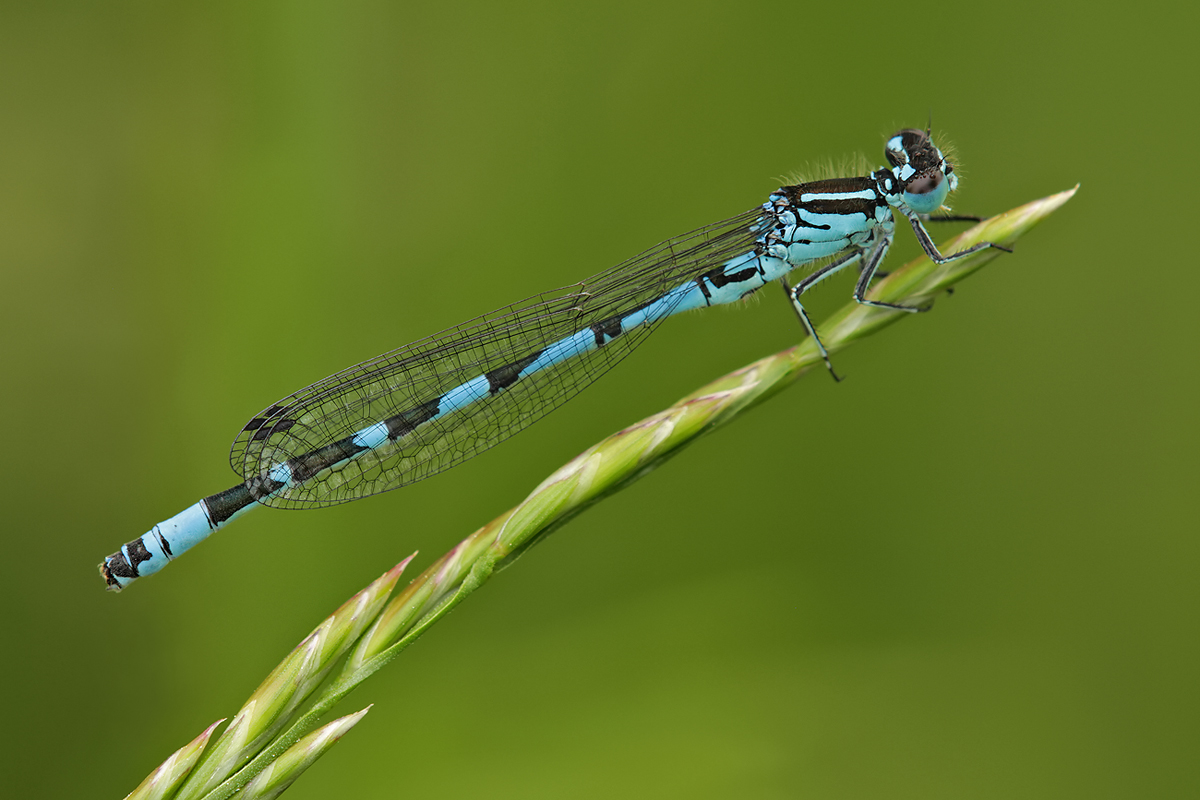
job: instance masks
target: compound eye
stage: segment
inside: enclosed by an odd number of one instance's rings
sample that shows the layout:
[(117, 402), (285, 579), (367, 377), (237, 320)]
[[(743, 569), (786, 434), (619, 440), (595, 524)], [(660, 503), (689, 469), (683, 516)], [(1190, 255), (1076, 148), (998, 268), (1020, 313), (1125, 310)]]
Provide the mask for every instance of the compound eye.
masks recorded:
[(910, 181), (905, 187), (905, 192), (915, 195), (926, 195), (938, 189), (945, 179), (944, 174), (940, 171), (936, 171), (930, 174), (925, 174), (917, 177)]

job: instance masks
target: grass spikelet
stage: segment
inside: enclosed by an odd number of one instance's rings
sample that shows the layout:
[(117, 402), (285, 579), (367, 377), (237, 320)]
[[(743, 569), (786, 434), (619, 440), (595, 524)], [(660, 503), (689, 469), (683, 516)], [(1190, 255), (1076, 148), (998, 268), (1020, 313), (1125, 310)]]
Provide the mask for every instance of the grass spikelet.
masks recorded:
[[(363, 714), (351, 715), (307, 736), (331, 708), (370, 675), (382, 668), (498, 571), (515, 563), (523, 553), (592, 505), (640, 479), (699, 438), (769, 398), (812, 369), (825, 373), (821, 356), (810, 338), (795, 346), (766, 357), (707, 384), (675, 404), (601, 441), (547, 477), (525, 500), (467, 537), (384, 604), (407, 560), (346, 603), (281, 663), (249, 700), (185, 784), (178, 798), (216, 800), (230, 797), (261, 773), (261, 797), (291, 781)], [(871, 286), (870, 299), (921, 306), (1002, 254), (996, 249), (987, 249), (938, 266), (922, 255)], [(950, 254), (985, 240), (1008, 246), (1068, 201), (1079, 187), (1026, 204), (976, 225), (940, 248)], [(832, 354), (911, 314), (850, 302), (823, 322), (820, 335)], [(279, 731), (347, 649), (351, 651), (341, 669), (283, 734)], [(224, 777), (253, 756), (253, 760), (231, 777)]]

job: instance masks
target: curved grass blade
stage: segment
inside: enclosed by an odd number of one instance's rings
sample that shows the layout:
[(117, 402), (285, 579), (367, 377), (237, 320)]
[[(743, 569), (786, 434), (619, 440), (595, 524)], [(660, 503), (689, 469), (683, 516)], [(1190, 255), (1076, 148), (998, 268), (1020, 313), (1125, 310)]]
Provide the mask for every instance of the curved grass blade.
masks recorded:
[[(292, 722), (298, 710), (326, 678), (335, 664), (356, 642), (362, 633), (376, 618), (412, 556), (410, 556), (351, 598), (307, 636), (271, 673), (249, 698), (180, 790), (176, 800), (188, 800), (202, 796), (237, 772), (237, 780), (229, 786), (235, 790), (250, 779), (267, 762), (257, 762), (257, 769), (243, 770), (243, 766), (269, 744), (278, 745), (278, 733)], [(296, 742), (300, 736), (294, 736), (279, 748), (280, 752)]]
[(171, 755), (157, 768), (132, 792), (124, 800), (169, 800), (190, 772), (204, 751), (214, 731), (225, 719), (221, 719), (213, 723), (194, 739)]
[[(285, 714), (264, 714), (256, 734), (245, 732), (234, 738), (262, 744), (269, 733), (274, 737), (249, 764), (204, 795), (206, 800), (221, 800), (232, 796), (317, 726), (321, 717), (359, 684), (398, 655), (497, 571), (514, 563), (529, 548), (594, 503), (638, 480), (701, 436), (725, 424), (776, 393), (813, 367), (823, 368), (823, 360), (810, 338), (798, 345), (755, 362), (714, 381), (669, 407), (603, 440), (549, 476), (524, 501), (467, 537), (398, 593), (357, 641), (340, 672), (286, 732), (278, 736)], [(875, 285), (870, 298), (909, 305), (928, 302), (999, 255), (994, 249), (939, 266), (923, 256), (898, 269)], [(942, 247), (942, 252), (953, 252), (983, 240), (1009, 245), (1074, 196), (1077, 187), (1027, 204), (982, 222)], [(909, 314), (851, 303), (832, 315), (820, 331), (828, 351), (833, 353)], [(310, 691), (318, 682), (293, 679), (286, 659), (249, 701), (229, 728), (261, 700), (267, 708), (287, 706), (290, 718), (301, 703), (282, 686), (296, 680)], [(249, 747), (215, 756), (220, 743), (201, 766), (214, 759), (232, 769), (252, 755)], [(204, 788), (212, 788), (219, 779), (215, 769), (201, 781)], [(319, 666), (322, 679), (333, 662), (327, 660)], [(199, 797), (203, 790), (190, 791), (180, 797)], [(350, 646), (349, 633), (338, 640)], [(385, 591), (371, 604), (382, 603)]]
[(363, 718), (372, 707), (368, 706), (356, 713), (336, 719), (302, 738), (251, 780), (235, 798), (239, 800), (273, 800), (280, 795), (326, 752)]

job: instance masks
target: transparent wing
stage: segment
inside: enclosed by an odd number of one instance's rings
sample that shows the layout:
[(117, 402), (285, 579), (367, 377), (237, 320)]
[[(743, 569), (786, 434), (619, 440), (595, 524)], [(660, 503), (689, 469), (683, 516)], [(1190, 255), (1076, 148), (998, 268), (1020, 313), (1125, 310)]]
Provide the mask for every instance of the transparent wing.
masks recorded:
[(247, 480), (267, 474), (275, 465), (327, 452), (369, 426), (384, 422), (404, 434), (296, 482), (261, 502), (274, 507), (295, 508), (337, 504), (407, 485), (458, 464), (508, 438), (567, 401), (632, 351), (658, 324), (649, 323), (621, 335), (600, 347), (514, 381), (500, 392), (466, 392), (477, 399), (450, 413), (427, 420), (446, 393), (472, 383), (477, 390), (484, 375), (503, 383), (506, 375), (513, 377), (545, 348), (581, 331), (627, 315), (675, 287), (751, 250), (766, 224), (762, 209), (757, 209), (674, 238), (583, 282), (529, 298), (338, 372), (273, 404), (251, 420), (234, 441), (230, 458), (234, 470)]

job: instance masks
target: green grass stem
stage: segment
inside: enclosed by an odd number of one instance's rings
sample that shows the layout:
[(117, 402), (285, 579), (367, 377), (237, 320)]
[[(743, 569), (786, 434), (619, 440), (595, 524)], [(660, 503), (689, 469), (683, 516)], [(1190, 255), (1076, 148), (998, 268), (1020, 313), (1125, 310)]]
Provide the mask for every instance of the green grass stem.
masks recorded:
[[(824, 365), (811, 338), (795, 346), (760, 360), (709, 383), (668, 408), (608, 437), (549, 476), (522, 502), (467, 537), (382, 606), (408, 559), (350, 600), (298, 646), (253, 695), (185, 784), (178, 798), (216, 800), (231, 797), (281, 757), (305, 768), (324, 750), (313, 743), (327, 739), (305, 737), (340, 699), (395, 657), (499, 570), (513, 564), (524, 552), (592, 504), (638, 480), (690, 444), (778, 392), (814, 367), (824, 374)], [(875, 283), (869, 298), (907, 305), (924, 305), (997, 257), (1015, 258), (992, 248), (948, 264), (936, 265), (923, 255)], [(943, 253), (952, 253), (984, 240), (1008, 246), (1075, 195), (1076, 188), (1029, 203), (984, 221), (940, 247)], [(851, 302), (828, 318), (819, 331), (831, 355), (910, 314)], [(345, 652), (350, 651), (343, 666), (301, 715), (301, 707)], [(263, 785), (275, 786), (298, 773), (274, 767)], [(212, 728), (196, 740), (201, 750)]]

